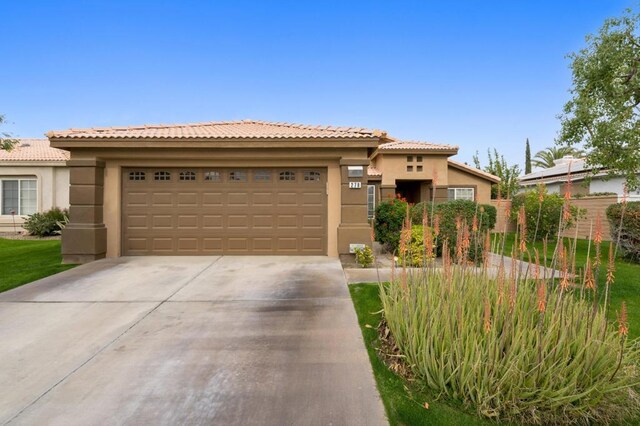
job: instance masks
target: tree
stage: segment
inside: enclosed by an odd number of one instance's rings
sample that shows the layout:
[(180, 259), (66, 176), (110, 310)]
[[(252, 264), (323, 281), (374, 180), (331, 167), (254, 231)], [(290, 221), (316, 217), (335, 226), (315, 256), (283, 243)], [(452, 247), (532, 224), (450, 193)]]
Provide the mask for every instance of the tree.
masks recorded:
[(566, 103), (560, 116), (562, 126), (557, 143), (567, 146), (571, 146), (582, 143), (589, 153), (585, 163), (594, 168), (602, 167), (608, 170), (610, 175), (619, 175), (625, 178), (629, 189), (636, 189), (640, 187), (640, 130), (640, 37), (637, 32), (640, 15), (632, 13), (631, 9), (627, 9), (621, 17), (607, 19), (597, 34), (586, 36), (586, 47), (576, 53), (569, 55), (573, 77), (573, 86), (570, 91), (572, 98)]
[(482, 169), (477, 151), (473, 158), (474, 163), (476, 168), (483, 170), (500, 178), (501, 182), (497, 184), (493, 184), (491, 190), (491, 197), (495, 199), (500, 193), (500, 198), (507, 199), (512, 197), (519, 190), (519, 182), (518, 177), (521, 171), (518, 165), (509, 166), (503, 156), (498, 154), (498, 150), (494, 148), (493, 155), (490, 149), (487, 150), (488, 158), (488, 165)]
[[(12, 138), (11, 134), (4, 132), (0, 132), (0, 150), (4, 150), (9, 151), (18, 143), (18, 139)], [(0, 125), (6, 122), (5, 116), (0, 114)]]
[(555, 160), (563, 158), (564, 156), (571, 155), (576, 158), (580, 158), (584, 156), (584, 151), (570, 146), (563, 146), (559, 147), (549, 147), (536, 153), (532, 162), (533, 166), (546, 169), (555, 166)]
[(531, 159), (531, 155), (530, 146), (528, 138), (526, 139), (525, 154), (525, 172), (523, 173), (527, 174), (531, 173), (532, 169)]

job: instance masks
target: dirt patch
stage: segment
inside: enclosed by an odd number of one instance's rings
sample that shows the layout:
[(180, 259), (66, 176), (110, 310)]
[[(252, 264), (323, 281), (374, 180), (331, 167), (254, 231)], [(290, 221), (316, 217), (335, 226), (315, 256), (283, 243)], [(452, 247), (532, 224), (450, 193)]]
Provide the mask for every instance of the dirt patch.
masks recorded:
[(378, 327), (379, 345), (376, 349), (380, 358), (389, 369), (411, 383), (415, 381), (415, 376), (411, 370), (410, 366), (407, 364), (405, 356), (401, 354), (400, 350), (396, 344), (395, 340), (392, 335), (385, 320), (382, 320)]

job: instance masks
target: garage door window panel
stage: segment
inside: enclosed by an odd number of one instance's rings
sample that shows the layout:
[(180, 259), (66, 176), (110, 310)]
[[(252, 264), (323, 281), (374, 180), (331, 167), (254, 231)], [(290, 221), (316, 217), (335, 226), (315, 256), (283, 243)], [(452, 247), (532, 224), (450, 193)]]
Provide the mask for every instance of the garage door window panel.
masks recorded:
[(186, 181), (195, 182), (196, 180), (196, 173), (192, 171), (181, 171), (179, 174), (179, 180), (182, 181)]
[(294, 182), (296, 179), (296, 171), (287, 170), (285, 171), (281, 171), (279, 174), (279, 180), (285, 182)]
[(270, 182), (272, 178), (272, 172), (269, 170), (255, 170), (253, 174), (253, 178), (254, 182)]
[(229, 172), (229, 181), (234, 183), (241, 182), (246, 182), (247, 180), (247, 172), (244, 170), (234, 170)]
[(158, 171), (154, 173), (154, 180), (157, 181), (170, 181), (171, 179), (171, 173), (167, 171)]
[(221, 182), (222, 180), (222, 176), (220, 171), (210, 170), (204, 172), (204, 178), (205, 182)]
[(138, 181), (145, 181), (146, 179), (146, 173), (143, 171), (130, 171), (128, 175), (129, 181), (135, 182)]
[(305, 171), (304, 174), (304, 181), (313, 183), (314, 182), (320, 182), (321, 178), (321, 176), (320, 172), (316, 171)]

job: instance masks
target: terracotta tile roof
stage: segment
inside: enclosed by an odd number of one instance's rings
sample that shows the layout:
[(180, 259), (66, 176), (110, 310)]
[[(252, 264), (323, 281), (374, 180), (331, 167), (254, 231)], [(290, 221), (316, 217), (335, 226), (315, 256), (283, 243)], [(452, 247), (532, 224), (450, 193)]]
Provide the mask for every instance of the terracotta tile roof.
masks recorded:
[(0, 150), (0, 163), (9, 162), (64, 162), (70, 159), (70, 153), (67, 151), (51, 147), (48, 139), (18, 139), (19, 143), (10, 151), (6, 151)]
[(451, 145), (445, 144), (438, 144), (426, 142), (414, 141), (401, 141), (397, 140), (391, 142), (380, 144), (377, 149), (384, 150), (423, 150), (427, 151), (442, 150), (444, 151), (457, 150), (458, 146)]
[(384, 132), (355, 127), (320, 126), (251, 120), (212, 122), (171, 125), (148, 125), (125, 127), (115, 127), (60, 130), (47, 133), (48, 138), (124, 138), (128, 139), (157, 138), (182, 139), (201, 138), (210, 139), (237, 138), (241, 139), (324, 138), (374, 138), (387, 136)]
[(382, 172), (377, 169), (377, 168), (370, 166), (368, 166), (367, 173), (368, 176), (382, 176)]
[(461, 169), (470, 173), (474, 174), (478, 176), (484, 177), (488, 180), (498, 183), (502, 180), (496, 176), (476, 168), (460, 162), (454, 160), (448, 159), (448, 164), (456, 168)]

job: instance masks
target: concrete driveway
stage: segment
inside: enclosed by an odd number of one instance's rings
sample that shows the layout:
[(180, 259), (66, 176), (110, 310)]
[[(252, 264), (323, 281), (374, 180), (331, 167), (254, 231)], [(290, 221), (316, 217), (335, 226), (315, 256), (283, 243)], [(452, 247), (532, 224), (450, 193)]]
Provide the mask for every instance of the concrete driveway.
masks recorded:
[(91, 263), (0, 295), (0, 380), (3, 390), (0, 400), (0, 423), (39, 425), (155, 424), (294, 425), (370, 425), (387, 424), (339, 261), (325, 257), (273, 257), (151, 257), (111, 259)]

